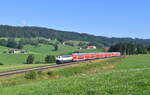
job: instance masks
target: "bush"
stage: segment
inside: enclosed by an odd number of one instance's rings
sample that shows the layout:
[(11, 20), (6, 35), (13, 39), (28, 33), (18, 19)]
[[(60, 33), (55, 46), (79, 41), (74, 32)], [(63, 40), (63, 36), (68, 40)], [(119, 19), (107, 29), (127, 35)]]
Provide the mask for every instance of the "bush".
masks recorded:
[(4, 65), (1, 61), (0, 64), (0, 65)]
[(48, 71), (47, 74), (48, 76), (52, 76), (54, 73), (52, 71)]
[(8, 53), (6, 52), (8, 51), (3, 51), (4, 54)]
[(34, 71), (30, 72), (29, 72), (25, 74), (24, 78), (29, 79), (31, 79), (32, 80), (37, 78), (37, 73)]
[(57, 44), (55, 44), (54, 47), (54, 51), (57, 51), (58, 49), (59, 48)]
[(44, 76), (47, 74), (41, 71), (38, 71), (37, 74), (41, 79), (43, 75)]
[(45, 58), (45, 62), (48, 63), (54, 63), (56, 61), (55, 56), (49, 55), (48, 54)]
[(34, 56), (33, 55), (29, 55), (26, 60), (26, 64), (33, 64), (34, 62)]
[(37, 73), (38, 75), (42, 75), (44, 73), (42, 71), (38, 71)]

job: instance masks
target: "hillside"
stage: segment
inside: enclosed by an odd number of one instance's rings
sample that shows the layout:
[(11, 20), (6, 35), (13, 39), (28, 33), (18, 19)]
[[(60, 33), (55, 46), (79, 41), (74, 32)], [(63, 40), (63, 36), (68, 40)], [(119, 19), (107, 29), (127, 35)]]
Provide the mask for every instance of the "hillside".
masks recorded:
[[(79, 42), (77, 41), (75, 41), (75, 46), (64, 45), (59, 43), (58, 46), (59, 47), (57, 51), (54, 51), (54, 46), (50, 45), (52, 44), (40, 43), (36, 44), (38, 45), (28, 44), (24, 44), (22, 48), (22, 50), (24, 50), (28, 52), (24, 54), (11, 54), (7, 53), (9, 50), (14, 49), (9, 47), (3, 46), (0, 45), (0, 72), (5, 71), (18, 69), (30, 67), (34, 67), (43, 65), (47, 65), (49, 64), (44, 64), (44, 58), (48, 55), (52, 55), (56, 56), (66, 54), (70, 54), (74, 52), (99, 52), (104, 50), (100, 49), (82, 49), (80, 50), (78, 46)], [(35, 64), (30, 64), (32, 65), (27, 64), (23, 64), (26, 62), (26, 58), (31, 54), (33, 54), (35, 57)], [(43, 39), (45, 42), (46, 40), (50, 43), (56, 43), (56, 41), (54, 40), (48, 40), (43, 38), (39, 38), (39, 39)], [(19, 43), (21, 39), (22, 40), (23, 39), (17, 38), (13, 39), (18, 43)], [(9, 40), (8, 39), (7, 37), (5, 37), (0, 38), (1, 43), (5, 38), (5, 40)], [(31, 41), (29, 42), (33, 41), (37, 41), (37, 39), (35, 38), (33, 38), (29, 40)]]
[(109, 46), (116, 43), (123, 42), (136, 43), (146, 45), (150, 45), (150, 39), (141, 39), (135, 38), (137, 39), (129, 38), (111, 38), (100, 36), (91, 35), (83, 33), (71, 32), (67, 31), (63, 31), (52, 29), (45, 28), (41, 27), (20, 27), (4, 25), (0, 25), (0, 37), (23, 37), (27, 38), (40, 37), (49, 38), (53, 40), (56, 39), (59, 41), (71, 40), (84, 41), (88, 41), (98, 45), (99, 44), (103, 46), (103, 45), (105, 46)]

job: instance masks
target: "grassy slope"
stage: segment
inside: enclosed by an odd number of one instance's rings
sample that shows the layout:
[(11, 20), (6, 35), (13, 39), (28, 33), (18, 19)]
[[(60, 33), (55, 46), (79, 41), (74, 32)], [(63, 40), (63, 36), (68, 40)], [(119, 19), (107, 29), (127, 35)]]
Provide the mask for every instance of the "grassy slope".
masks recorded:
[[(75, 76), (67, 78), (52, 80), (43, 81), (36, 83), (26, 84), (9, 87), (4, 87), (0, 89), (1, 95), (149, 95), (150, 93), (149, 88), (150, 90), (150, 78), (149, 73), (150, 75), (150, 70), (146, 69), (134, 71), (130, 71), (130, 69), (140, 68), (150, 68), (150, 65), (147, 64), (150, 63), (150, 59), (149, 61), (150, 56), (149, 55), (145, 55), (143, 56), (131, 56), (127, 58), (122, 61), (122, 64), (118, 65), (114, 70), (106, 71), (108, 72), (99, 73), (92, 75), (87, 75)], [(120, 72), (121, 69), (126, 69), (126, 71), (122, 71)], [(143, 64), (145, 64), (144, 67), (143, 66)]]
[[(44, 64), (39, 64), (33, 65), (35, 64), (31, 65), (23, 64), (26, 60), (26, 57), (30, 54), (5, 54), (2, 52), (9, 50), (7, 49), (11, 49), (6, 47), (0, 46), (0, 62), (5, 65), (0, 65), (0, 72), (9, 70), (13, 70), (18, 69), (30, 67), (40, 66)], [(38, 61), (43, 62), (44, 61), (44, 57), (47, 55), (39, 54), (34, 54), (35, 56), (35, 60)]]
[(36, 47), (36, 46), (29, 45), (25, 45), (23, 49), (24, 50), (29, 51), (27, 52), (40, 53), (49, 53), (51, 50), (52, 52), (53, 46), (47, 45), (40, 45)]
[[(11, 87), (3, 88), (0, 89), (1, 95), (149, 95), (150, 91), (149, 93), (150, 86), (149, 88), (149, 81), (148, 79), (150, 78), (148, 70), (143, 71), (132, 72), (120, 73), (102, 74), (98, 74), (84, 77), (74, 78), (68, 78), (56, 80), (52, 80), (44, 81), (37, 83), (33, 83), (24, 85), (20, 85)], [(142, 74), (146, 72), (148, 73), (145, 75)]]
[[(0, 54), (0, 62), (1, 62), (5, 65), (11, 65), (22, 64), (26, 61), (26, 57), (30, 54)], [(42, 61), (43, 62), (44, 55), (42, 55), (38, 54), (40, 55), (34, 54), (35, 56), (35, 60), (38, 61)]]
[[(35, 55), (35, 60), (38, 61), (42, 62), (44, 61), (44, 57), (49, 54), (56, 55), (63, 54), (67, 53), (72, 52), (77, 49), (76, 47), (72, 47), (68, 46), (59, 45), (59, 50), (55, 52), (54, 50), (53, 52), (53, 47), (50, 45), (43, 45), (42, 43), (42, 45), (35, 47), (36, 46), (26, 45), (23, 49), (28, 51), (28, 53), (31, 53)], [(7, 49), (11, 49), (6, 47), (0, 46), (0, 63), (1, 61), (4, 65), (8, 65), (13, 64), (11, 65), (18, 64), (23, 64), (21, 63), (25, 62), (26, 58), (29, 54), (5, 54), (2, 52), (9, 50)]]
[[(38, 62), (36, 61), (40, 62), (44, 62), (44, 57), (49, 54), (57, 56), (57, 55), (66, 54), (71, 54), (69, 53), (73, 52), (77, 50), (77, 47), (73, 47), (65, 45), (59, 45), (59, 50), (57, 51), (53, 51), (53, 47), (50, 45), (46, 45), (40, 44), (39, 46), (35, 47), (36, 46), (26, 45), (23, 49), (28, 51), (28, 53), (31, 53), (35, 55), (35, 61)], [(0, 50), (0, 62), (4, 64), (5, 65), (0, 66), (0, 72), (3, 71), (12, 70), (19, 69), (25, 67), (26, 69), (27, 65), (23, 64), (26, 60), (26, 59), (29, 54), (4, 54), (3, 52), (8, 50), (10, 48), (2, 47), (1, 45)], [(82, 52), (98, 52), (101, 50), (97, 50), (98, 49), (94, 50), (82, 50)], [(31, 67), (33, 66), (28, 66)]]
[(0, 53), (4, 53), (3, 52), (8, 50), (9, 48), (1, 46), (0, 47)]
[(143, 68), (150, 67), (150, 62), (149, 58), (150, 60), (150, 55), (138, 55), (136, 56), (129, 56), (128, 59), (124, 60), (123, 63), (125, 64), (121, 64), (119, 65), (114, 69), (124, 69), (137, 68)]
[[(48, 65), (46, 64), (31, 64), (33, 65), (24, 64), (25, 60), (26, 62), (26, 57), (30, 54), (0, 54), (0, 62), (4, 64), (5, 65), (0, 65), (0, 72), (11, 70), (19, 69), (23, 68), (32, 67), (44, 65)], [(35, 55), (35, 61), (36, 59), (35, 63), (36, 62), (40, 61), (38, 62), (44, 62), (44, 59), (45, 55), (35, 54), (33, 55)]]
[(30, 52), (37, 53), (45, 54), (58, 55), (67, 53), (72, 52), (78, 49), (76, 48), (78, 47), (73, 47), (65, 45), (59, 45), (58, 51), (54, 51), (54, 47), (50, 45), (46, 45), (40, 44), (39, 46), (35, 47), (36, 46), (27, 45), (22, 49), (26, 50)]
[[(58, 51), (54, 51), (54, 47), (50, 45), (48, 45), (40, 44), (40, 45), (36, 47), (31, 45), (25, 45), (23, 49), (23, 50), (27, 50), (29, 54), (30, 53), (35, 54), (36, 58), (36, 61), (43, 61), (44, 57), (49, 54), (57, 56), (58, 55), (67, 54), (71, 54), (73, 52), (79, 50), (76, 48), (78, 48), (77, 46), (73, 47), (65, 45), (63, 45), (59, 44), (59, 48)], [(5, 51), (9, 51), (7, 50), (11, 48), (9, 48), (1, 46), (0, 47), (0, 63), (1, 61), (4, 65), (8, 65), (13, 64), (11, 65), (18, 64), (22, 64), (25, 60), (28, 54), (6, 54), (2, 53)], [(97, 51), (96, 52), (100, 50), (81, 50), (81, 52), (93, 52)], [(56, 40), (50, 40), (46, 39), (44, 40), (47, 40), (52, 43), (56, 43)], [(16, 41), (18, 41), (22, 38), (15, 38)], [(32, 40), (37, 40), (37, 38), (32, 38)], [(7, 38), (3, 38), (1, 37), (0, 39), (9, 39)], [(40, 39), (44, 39), (45, 38), (38, 38)]]
[[(54, 51), (54, 47), (50, 45), (48, 45), (40, 44), (40, 45), (36, 47), (31, 45), (25, 45), (23, 49), (23, 50), (27, 50), (28, 52), (28, 54), (6, 54), (2, 53), (5, 51), (9, 51), (7, 50), (11, 48), (9, 48), (1, 46), (0, 47), (0, 63), (5, 64), (0, 66), (0, 72), (9, 70), (13, 70), (18, 69), (25, 68), (29, 66), (30, 67), (41, 65), (43, 64), (33, 65), (29, 65), (23, 64), (26, 60), (27, 56), (32, 53), (33, 54), (35, 55), (35, 61), (42, 62), (44, 61), (44, 57), (49, 54), (57, 56), (58, 55), (66, 54), (70, 54), (75, 51), (77, 51), (77, 47), (73, 47), (65, 45), (59, 45), (59, 47), (58, 51)], [(86, 52), (98, 52), (101, 50), (97, 50), (97, 49), (95, 50), (81, 50), (79, 51)], [(53, 40), (48, 40), (52, 43), (54, 43), (57, 41)], [(21, 38), (16, 38), (16, 41), (19, 41), (20, 39)], [(1, 39), (9, 39), (7, 38), (0, 38)], [(34, 41), (34, 39), (36, 40), (37, 38), (33, 38)], [(43, 39), (45, 38), (41, 38), (39, 39)]]

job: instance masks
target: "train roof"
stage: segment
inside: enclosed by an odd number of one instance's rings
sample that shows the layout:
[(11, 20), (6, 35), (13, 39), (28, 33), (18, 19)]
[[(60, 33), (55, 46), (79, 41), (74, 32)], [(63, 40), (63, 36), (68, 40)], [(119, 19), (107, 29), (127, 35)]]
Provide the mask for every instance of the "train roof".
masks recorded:
[(99, 52), (97, 53), (74, 53), (71, 55), (79, 55), (92, 54), (100, 54), (113, 53), (121, 53), (119, 52)]
[(80, 55), (91, 54), (96, 54), (94, 53), (74, 53), (71, 55)]

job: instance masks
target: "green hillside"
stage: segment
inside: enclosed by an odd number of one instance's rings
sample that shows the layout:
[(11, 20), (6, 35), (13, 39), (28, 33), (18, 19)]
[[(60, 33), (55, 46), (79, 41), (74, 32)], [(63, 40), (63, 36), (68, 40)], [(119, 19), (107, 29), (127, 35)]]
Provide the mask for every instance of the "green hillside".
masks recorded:
[(150, 45), (150, 39), (142, 39), (134, 38), (136, 39), (130, 38), (110, 38), (101, 36), (97, 36), (83, 33), (79, 33), (66, 31), (62, 31), (58, 30), (45, 28), (41, 27), (19, 27), (4, 25), (0, 25), (0, 37), (13, 37), (18, 38), (16, 37), (23, 38), (29, 38), (40, 37), (49, 38), (53, 40), (58, 39), (56, 40), (63, 41), (69, 40), (86, 41), (91, 42), (97, 44), (95, 45), (100, 45), (109, 46), (113, 44), (122, 42), (133, 43), (141, 44), (146, 45)]
[(54, 47), (50, 45), (39, 44), (38, 46), (26, 45), (24, 46), (23, 50), (26, 50), (33, 53), (47, 54), (56, 55), (65, 54), (66, 52), (66, 54), (74, 51), (77, 50), (77, 47), (73, 47), (65, 45), (63, 45), (59, 44), (58, 46), (58, 48), (59, 46), (58, 51), (54, 51)]
[[(30, 54), (0, 54), (0, 62), (6, 65), (11, 65), (22, 64), (26, 61), (26, 57)], [(38, 54), (39, 55), (35, 54), (35, 59), (36, 61), (40, 61), (41, 62), (42, 61), (43, 63), (44, 59), (42, 59), (46, 56), (42, 55)]]
[[(52, 45), (44, 44), (32, 45), (30, 45), (28, 44), (23, 46), (22, 50), (26, 50), (28, 52), (25, 54), (9, 54), (5, 52), (9, 52), (7, 51), (13, 48), (3, 47), (5, 46), (0, 46), (0, 63), (4, 65), (0, 65), (0, 72), (3, 71), (13, 70), (18, 69), (30, 67), (33, 67), (43, 65), (48, 65), (46, 64), (42, 64), (44, 63), (44, 59), (46, 55), (52, 55), (56, 56), (66, 54), (70, 54), (74, 52), (99, 52), (103, 50), (97, 49), (85, 50), (87, 49), (78, 50), (78, 46), (77, 45), (75, 46), (71, 46), (60, 44), (58, 44), (58, 50), (56, 51), (54, 51), (54, 47)], [(26, 59), (29, 54), (33, 54), (35, 57), (35, 63), (39, 63), (38, 64), (28, 65), (29, 64), (24, 64), (26, 61)], [(49, 40), (49, 42), (54, 43), (58, 42), (54, 40)], [(22, 40), (19, 38), (14, 39), (17, 41), (18, 41)], [(32, 40), (37, 40), (37, 38), (33, 38)], [(0, 38), (3, 39), (9, 39), (7, 38)], [(48, 40), (46, 39), (44, 38), (45, 39), (43, 40)], [(41, 38), (39, 39), (43, 39), (43, 38)], [(78, 41), (74, 42), (77, 43), (77, 42)]]
[(2, 46), (0, 46), (0, 54), (3, 53), (9, 49), (9, 48)]

